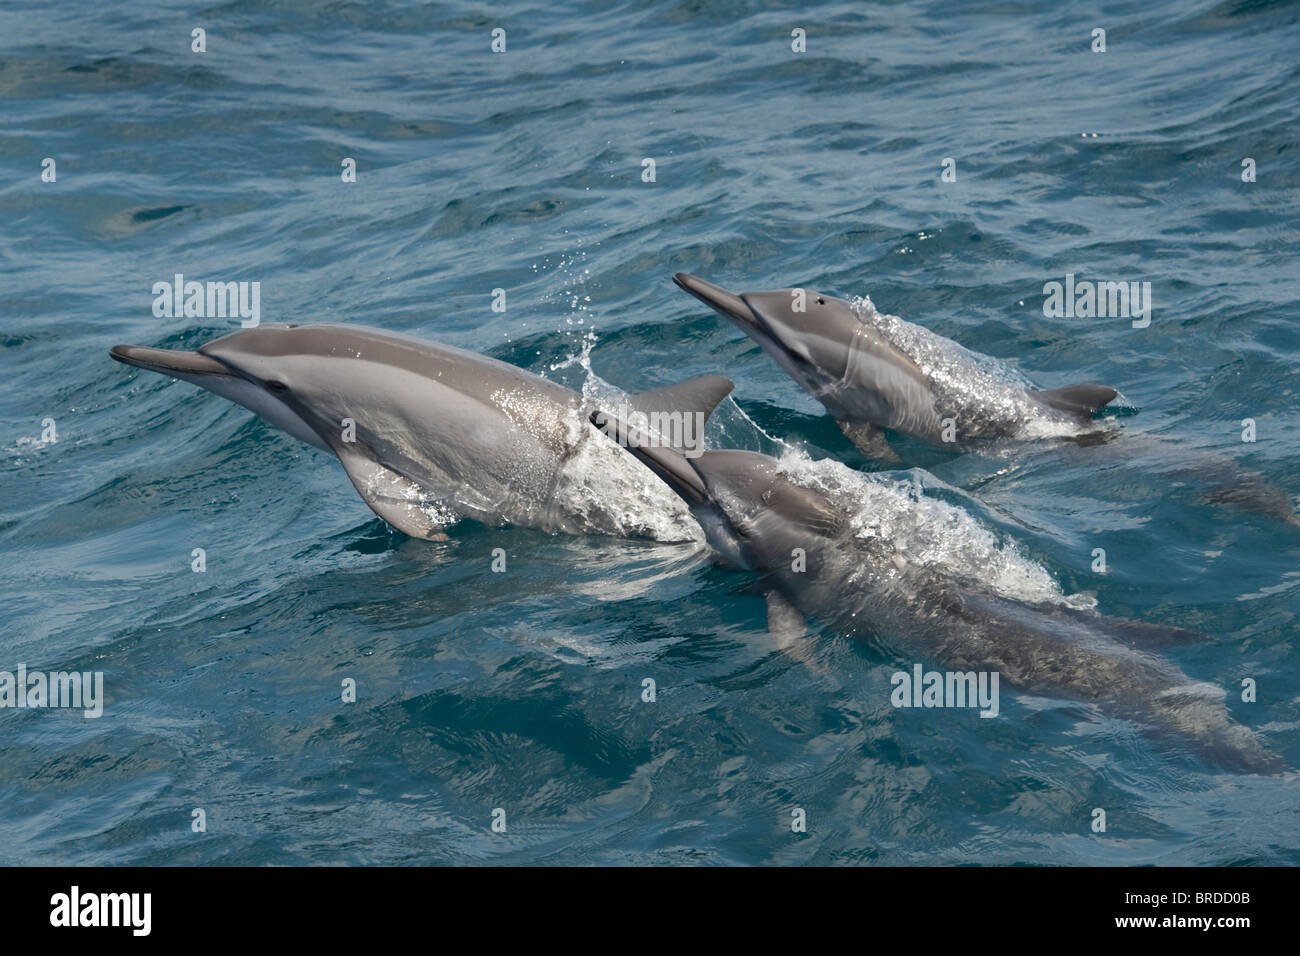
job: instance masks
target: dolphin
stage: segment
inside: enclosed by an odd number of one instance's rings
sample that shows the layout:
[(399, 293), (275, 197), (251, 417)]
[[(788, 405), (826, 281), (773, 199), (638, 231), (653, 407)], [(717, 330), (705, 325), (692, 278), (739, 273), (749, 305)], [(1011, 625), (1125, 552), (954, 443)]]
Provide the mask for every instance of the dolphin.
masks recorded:
[(673, 282), (738, 325), (833, 416), (852, 443), (869, 458), (899, 461), (884, 433), (885, 429), (910, 435), (939, 446), (966, 449), (984, 439), (1008, 438), (1077, 437), (1091, 430), (1089, 423), (1097, 411), (1116, 397), (1117, 391), (1109, 386), (1087, 383), (1054, 390), (1035, 390), (1006, 367), (910, 322), (877, 312), (867, 299), (858, 307), (844, 300), (800, 288), (736, 295), (695, 276), (677, 272)]
[[(1063, 439), (1053, 447), (1100, 446), (1119, 434), (1117, 429), (1092, 419), (1119, 394), (1112, 387), (1091, 383), (1039, 391), (1012, 369), (915, 324), (880, 312), (866, 299), (851, 303), (805, 289), (734, 295), (698, 277), (678, 272), (675, 283), (737, 324), (807, 391), (827, 408), (851, 442), (867, 457), (888, 462), (900, 462), (884, 430), (910, 435), (940, 447), (958, 450), (985, 448), (997, 440)], [(1194, 450), (1142, 435), (1137, 445), (1121, 442), (1114, 454), (1156, 462), (1170, 477), (1204, 485), (1208, 503), (1231, 505), (1300, 526), (1292, 496), (1228, 456)]]
[[(767, 596), (769, 628), (779, 644), (796, 655), (810, 617), (906, 661), (932, 661), (955, 672), (987, 672), (1025, 693), (1077, 701), (1143, 724), (1152, 734), (1189, 742), (1209, 762), (1228, 770), (1279, 773), (1282, 760), (1227, 714), (1223, 689), (1192, 679), (1151, 649), (1205, 639), (1191, 631), (1117, 618), (1052, 602), (1025, 603), (984, 582), (952, 574), (943, 561), (913, 555), (906, 538), (913, 533), (899, 515), (873, 517), (878, 523), (865, 528), (853, 522), (858, 503), (794, 478), (778, 459), (749, 451), (714, 450), (689, 460), (665, 444), (646, 439), (620, 419), (597, 410), (591, 422), (628, 449), (678, 493), (700, 523), (709, 544), (727, 563), (757, 572)], [(916, 510), (909, 500), (900, 514)]]
[[(699, 529), (677, 497), (647, 474), (634, 458), (595, 435), (582, 410), (583, 398), (574, 391), (507, 363), (464, 350), (374, 328), (332, 324), (267, 324), (221, 337), (190, 352), (119, 344), (109, 352), (118, 361), (196, 384), (244, 407), (303, 442), (336, 456), (362, 499), (384, 521), (413, 538), (445, 540), (445, 527), (462, 516), (495, 526), (506, 523), (555, 531), (651, 537), (663, 540), (699, 540)], [(733, 386), (721, 376), (705, 376), (629, 398), (629, 409), (650, 416), (680, 415), (683, 422), (696, 421), (698, 430), (686, 429), (677, 447), (687, 454), (698, 450), (704, 420)]]

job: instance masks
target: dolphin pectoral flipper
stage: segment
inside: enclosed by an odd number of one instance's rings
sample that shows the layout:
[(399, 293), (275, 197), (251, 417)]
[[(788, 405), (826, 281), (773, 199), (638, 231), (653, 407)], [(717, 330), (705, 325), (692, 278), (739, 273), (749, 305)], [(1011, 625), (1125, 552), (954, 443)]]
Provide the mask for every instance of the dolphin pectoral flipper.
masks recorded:
[(1084, 418), (1091, 418), (1097, 411), (1115, 398), (1118, 393), (1114, 388), (1093, 383), (1087, 383), (1054, 390), (1029, 391), (1029, 395), (1038, 401), (1055, 409)]
[(362, 454), (349, 449), (339, 451), (339, 458), (355, 488), (365, 502), (381, 519), (411, 537), (434, 541), (448, 541), (441, 523), (428, 514), (420, 504), (425, 492), (419, 485)]
[(665, 436), (682, 439), (672, 444), (678, 451), (701, 452), (703, 425), (719, 403), (733, 390), (734, 384), (724, 376), (706, 375), (689, 379), (672, 385), (643, 392), (629, 397), (629, 404), (637, 410), (651, 417), (651, 425), (655, 425), (653, 416), (681, 416), (679, 420), (685, 425), (686, 416), (699, 416), (698, 420), (684, 427), (681, 435)]
[(808, 639), (808, 627), (803, 613), (780, 592), (771, 589), (766, 592), (768, 633), (778, 650), (822, 677), (829, 677), (827, 669), (813, 657), (813, 645)]
[(890, 446), (882, 429), (877, 426), (866, 423), (854, 423), (840, 419), (839, 424), (846, 437), (867, 457), (888, 462), (897, 462), (901, 459)]
[(808, 635), (805, 617), (793, 604), (777, 591), (766, 592), (768, 630), (780, 649), (788, 652)]

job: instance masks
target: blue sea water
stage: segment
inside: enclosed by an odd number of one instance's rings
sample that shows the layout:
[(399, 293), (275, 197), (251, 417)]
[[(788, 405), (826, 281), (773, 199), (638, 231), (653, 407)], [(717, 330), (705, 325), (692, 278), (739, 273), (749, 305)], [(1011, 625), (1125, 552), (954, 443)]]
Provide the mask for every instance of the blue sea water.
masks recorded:
[[(750, 341), (668, 281), (680, 269), (741, 291), (801, 285), (876, 305), (1014, 366), (1045, 388), (1096, 380), (1122, 389), (1132, 441), (981, 456), (922, 453), (920, 480), (1070, 594), (1092, 595), (1103, 613), (1198, 629), (1213, 641), (1161, 651), (1191, 676), (1223, 686), (1232, 714), (1298, 768), (1300, 529), (1265, 516), (1209, 504), (1193, 479), (1144, 446), (1237, 461), (1292, 494), (1300, 492), (1300, 151), (1300, 5), (1240, 0), (1079, 3), (520, 3), (500, 5), (371, 2), (87, 3), (0, 6), (0, 601), (0, 669), (102, 670), (107, 699), (101, 719), (59, 710), (0, 710), (0, 839), (5, 863), (185, 864), (500, 863), (1236, 864), (1300, 862), (1300, 809), (1295, 778), (1228, 774), (1107, 714), (1005, 691), (998, 720), (959, 710), (894, 710), (888, 698), (896, 660), (832, 633), (818, 632), (805, 665), (773, 651), (752, 576), (720, 566), (697, 546), (457, 525), (443, 544), (393, 533), (359, 500), (337, 463), (215, 395), (110, 361), (114, 343), (190, 348), (235, 328), (231, 320), (154, 317), (152, 284), (172, 278), (260, 281), (262, 321), (366, 323), (483, 352), (580, 389), (591, 376), (633, 391), (717, 371), (737, 382), (712, 437), (871, 469), (814, 401)], [(1153, 320), (1044, 317), (1043, 285), (1066, 276), (1152, 283)], [(342, 679), (357, 681), (358, 702), (340, 703)], [(494, 548), (510, 555), (507, 574), (491, 572)], [(341, 182), (342, 158), (356, 159), (357, 182)], [(207, 571), (191, 572), (191, 549), (206, 549)], [(507, 312), (490, 310), (494, 288), (507, 289)], [(57, 181), (41, 182), (43, 158), (56, 159)], [(193, 28), (206, 29), (206, 53), (191, 51)], [(1240, 701), (1244, 678), (1257, 682), (1258, 701)]]

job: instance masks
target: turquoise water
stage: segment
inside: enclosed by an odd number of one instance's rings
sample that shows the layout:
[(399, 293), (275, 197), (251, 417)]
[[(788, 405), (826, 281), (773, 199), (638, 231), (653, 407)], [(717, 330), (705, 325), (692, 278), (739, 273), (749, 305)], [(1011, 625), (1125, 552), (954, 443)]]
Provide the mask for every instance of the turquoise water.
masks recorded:
[[(738, 384), (714, 425), (713, 440), (869, 467), (813, 401), (750, 341), (668, 281), (681, 269), (741, 291), (799, 285), (855, 296), (1013, 365), (1046, 388), (1094, 379), (1122, 389), (1124, 441), (985, 456), (913, 451), (930, 495), (955, 504), (1067, 594), (1093, 595), (1102, 612), (1196, 629), (1214, 640), (1163, 652), (1191, 676), (1224, 686), (1232, 713), (1297, 768), (1300, 666), (1293, 649), (1300, 598), (1300, 528), (1204, 501), (1194, 462), (1232, 459), (1292, 494), (1300, 491), (1300, 272), (1296, 269), (1300, 6), (1264, 3), (964, 4), (522, 4), (499, 7), (300, 2), (84, 4), (0, 9), (0, 314), (2, 318), (0, 576), (4, 626), (0, 669), (102, 670), (107, 701), (101, 719), (55, 710), (0, 710), (0, 836), (9, 863), (1280, 863), (1300, 860), (1300, 808), (1293, 779), (1225, 774), (1129, 723), (1065, 703), (1003, 692), (1001, 718), (890, 707), (892, 659), (829, 632), (813, 639), (808, 665), (773, 652), (754, 581), (687, 545), (457, 525), (442, 545), (391, 533), (359, 500), (337, 463), (210, 393), (111, 362), (117, 342), (190, 348), (234, 328), (230, 320), (155, 318), (152, 285), (173, 277), (260, 281), (262, 321), (365, 323), (481, 351), (580, 389), (590, 376), (633, 390), (718, 371)], [(1042, 286), (1067, 274), (1152, 284), (1151, 327), (1117, 319), (1045, 318)], [(192, 28), (207, 29), (207, 53), (190, 52)], [(490, 53), (492, 28), (507, 30), (507, 53)], [(340, 703), (342, 679), (357, 681), (358, 703)], [(509, 553), (508, 573), (491, 573), (493, 548)], [(1107, 53), (1090, 52), (1094, 27), (1107, 29)], [(807, 811), (807, 833), (791, 833), (791, 809)], [(1238, 701), (1246, 677), (1258, 682), (1258, 702)], [(341, 183), (342, 158), (356, 159), (357, 182)], [(42, 158), (56, 159), (57, 182), (40, 181)], [(1258, 182), (1242, 183), (1242, 158), (1256, 160)], [(491, 311), (492, 289), (507, 289), (508, 311)], [(807, 52), (790, 51), (793, 28), (807, 30)], [(956, 159), (957, 182), (940, 182), (944, 158)], [(1107, 810), (1107, 832), (1092, 833), (1093, 808)], [(1256, 420), (1257, 442), (1242, 443), (1242, 419)]]

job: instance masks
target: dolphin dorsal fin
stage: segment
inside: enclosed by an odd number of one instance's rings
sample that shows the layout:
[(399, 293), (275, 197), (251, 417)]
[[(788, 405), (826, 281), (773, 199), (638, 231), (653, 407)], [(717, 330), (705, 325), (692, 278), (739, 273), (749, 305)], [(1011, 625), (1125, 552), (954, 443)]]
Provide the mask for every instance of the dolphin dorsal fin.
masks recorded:
[[(628, 402), (631, 407), (648, 416), (659, 414), (703, 415), (699, 425), (706, 421), (720, 402), (733, 390), (734, 384), (726, 377), (715, 375), (706, 375), (685, 380), (676, 384), (646, 391), (630, 396)], [(702, 438), (702, 429), (688, 433), (694, 437), (687, 444), (687, 451), (699, 451)]]
[(639, 393), (629, 397), (630, 404), (638, 410), (648, 414), (652, 412), (703, 412), (707, 418), (721, 401), (733, 390), (734, 384), (726, 377), (715, 375), (706, 375), (685, 380), (676, 384)]
[(1058, 410), (1083, 417), (1090, 417), (1117, 396), (1117, 390), (1111, 387), (1092, 383), (1087, 383), (1053, 390), (1029, 391), (1029, 395), (1038, 401)]

